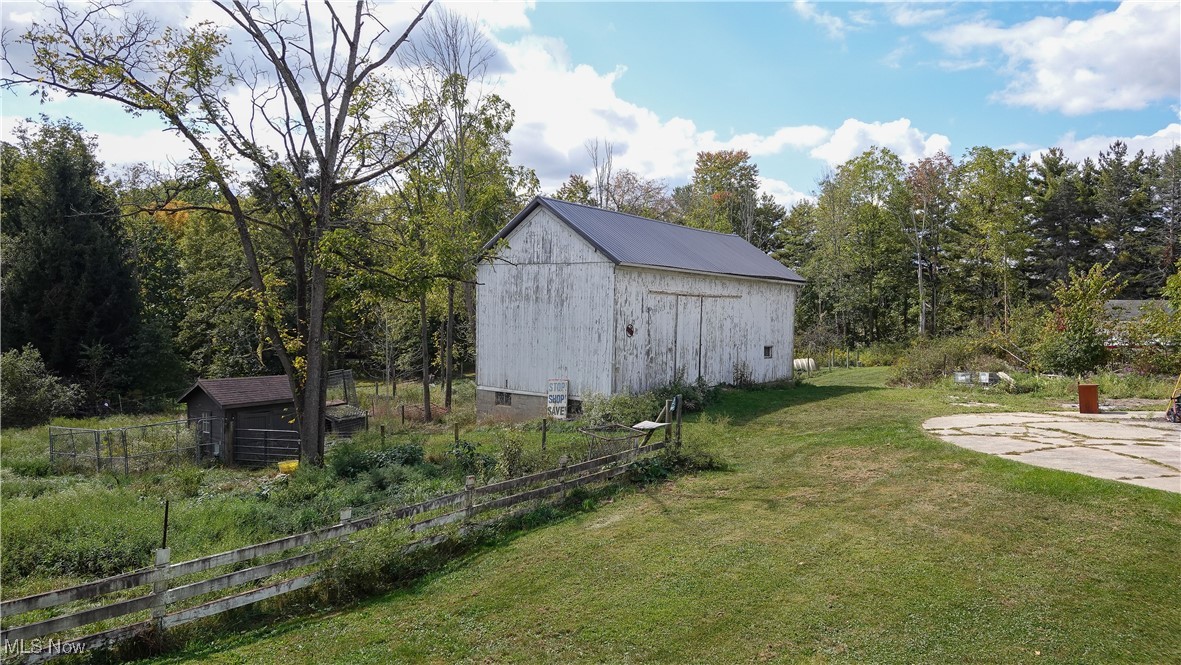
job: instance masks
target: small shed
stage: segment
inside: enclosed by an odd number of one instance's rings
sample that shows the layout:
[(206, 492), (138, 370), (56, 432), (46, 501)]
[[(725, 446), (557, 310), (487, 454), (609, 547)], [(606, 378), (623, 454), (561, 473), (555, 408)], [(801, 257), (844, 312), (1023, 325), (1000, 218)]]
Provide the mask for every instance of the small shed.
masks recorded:
[[(200, 419), (210, 436), (211, 443), (220, 445), (222, 458), (237, 463), (266, 463), (276, 460), (297, 458), (299, 454), (299, 436), (295, 422), (295, 404), (288, 378), (284, 375), (273, 376), (200, 379), (178, 399), (187, 404), (187, 415), (190, 420)], [(339, 370), (330, 373), (329, 384), (341, 388), (330, 392), (325, 412), (326, 432), (347, 436), (366, 428), (369, 414), (349, 402), (357, 400), (350, 370)]]
[[(270, 459), (251, 459), (258, 456), (247, 453), (247, 448), (253, 448), (254, 439), (259, 439), (265, 449), (264, 458), (277, 457), (292, 446), (278, 443), (294, 440), (294, 457), (298, 457), (298, 434), (296, 430), (294, 403), (289, 381), (285, 375), (273, 376), (200, 379), (178, 399), (186, 403), (187, 415), (190, 420), (200, 419), (209, 432), (213, 443), (220, 444), (223, 459), (239, 463), (266, 462)], [(270, 445), (273, 440), (275, 444), (273, 452)], [(292, 459), (289, 454), (283, 459)]]
[(477, 415), (519, 420), (542, 417), (553, 384), (561, 387), (559, 398), (573, 411), (587, 394), (640, 393), (677, 380), (714, 384), (779, 381), (793, 377), (794, 305), (803, 278), (740, 237), (537, 196), (484, 247), (497, 250), (495, 260), (480, 264), (477, 276)]

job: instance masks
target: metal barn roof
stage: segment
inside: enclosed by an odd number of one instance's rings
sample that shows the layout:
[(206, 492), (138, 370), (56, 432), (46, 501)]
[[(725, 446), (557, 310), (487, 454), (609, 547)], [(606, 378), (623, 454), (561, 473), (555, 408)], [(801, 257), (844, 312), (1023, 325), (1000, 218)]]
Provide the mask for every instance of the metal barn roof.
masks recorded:
[(177, 400), (184, 402), (196, 389), (200, 388), (223, 408), (232, 408), (273, 404), (294, 401), (289, 381), (285, 375), (276, 376), (242, 377), (215, 379), (200, 379)]
[(484, 247), (488, 250), (510, 233), (539, 206), (544, 207), (616, 264), (681, 270), (803, 283), (804, 279), (739, 236), (689, 227), (599, 208), (537, 196)]

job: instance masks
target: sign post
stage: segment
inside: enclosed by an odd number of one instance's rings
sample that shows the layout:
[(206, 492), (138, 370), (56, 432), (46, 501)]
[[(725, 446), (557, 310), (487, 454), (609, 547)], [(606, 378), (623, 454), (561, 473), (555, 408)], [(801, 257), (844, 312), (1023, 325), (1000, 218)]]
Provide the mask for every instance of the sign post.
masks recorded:
[(561, 420), (567, 419), (567, 414), (569, 383), (569, 379), (550, 379), (547, 383), (547, 414), (549, 418)]

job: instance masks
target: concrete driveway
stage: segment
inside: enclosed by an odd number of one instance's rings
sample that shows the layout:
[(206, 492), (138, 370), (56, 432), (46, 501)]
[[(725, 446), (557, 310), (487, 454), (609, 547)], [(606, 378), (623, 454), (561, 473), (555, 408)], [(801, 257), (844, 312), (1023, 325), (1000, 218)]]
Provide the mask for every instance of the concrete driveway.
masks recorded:
[(924, 429), (955, 445), (1043, 467), (1067, 471), (1181, 493), (1181, 425), (1166, 422), (1160, 412), (1128, 412), (1085, 415), (1072, 412), (1059, 412), (1042, 414), (1017, 412), (968, 414), (933, 418), (923, 424)]

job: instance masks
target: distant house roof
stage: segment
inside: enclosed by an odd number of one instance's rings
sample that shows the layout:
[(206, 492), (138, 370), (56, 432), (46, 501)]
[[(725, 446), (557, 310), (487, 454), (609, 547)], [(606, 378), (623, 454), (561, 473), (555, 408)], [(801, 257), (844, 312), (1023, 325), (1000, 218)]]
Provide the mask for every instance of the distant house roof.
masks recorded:
[(1171, 311), (1170, 303), (1165, 300), (1109, 300), (1104, 303), (1105, 314), (1118, 321), (1131, 321), (1139, 319), (1147, 308), (1154, 307), (1159, 307), (1167, 311)]
[(694, 228), (603, 209), (537, 196), (484, 246), (486, 251), (510, 233), (539, 206), (545, 208), (617, 265), (643, 266), (804, 283), (804, 279), (739, 236)]
[(235, 408), (273, 404), (293, 401), (293, 396), (288, 379), (284, 374), (279, 376), (245, 377), (214, 379), (200, 379), (177, 400), (185, 402), (195, 390), (201, 389), (223, 408)]

